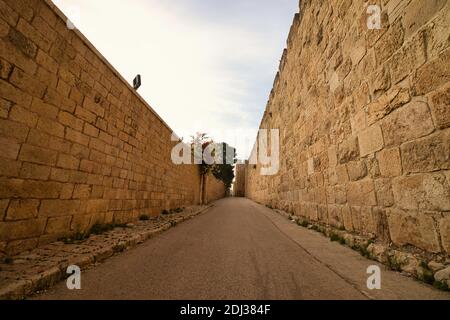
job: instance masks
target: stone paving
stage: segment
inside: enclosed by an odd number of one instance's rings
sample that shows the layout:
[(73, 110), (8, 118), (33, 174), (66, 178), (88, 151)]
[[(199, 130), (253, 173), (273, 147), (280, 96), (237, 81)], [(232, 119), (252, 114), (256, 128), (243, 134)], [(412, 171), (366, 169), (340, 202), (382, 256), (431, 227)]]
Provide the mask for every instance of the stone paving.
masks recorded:
[(13, 257), (10, 261), (0, 261), (0, 299), (23, 299), (31, 294), (50, 287), (68, 276), (66, 272), (68, 266), (77, 265), (83, 270), (93, 266), (116, 254), (133, 247), (180, 223), (206, 211), (210, 206), (193, 206), (185, 208), (182, 212), (163, 215), (151, 220), (137, 222), (123, 227), (119, 227), (99, 235), (92, 235), (85, 240), (66, 243), (61, 241), (40, 247)]

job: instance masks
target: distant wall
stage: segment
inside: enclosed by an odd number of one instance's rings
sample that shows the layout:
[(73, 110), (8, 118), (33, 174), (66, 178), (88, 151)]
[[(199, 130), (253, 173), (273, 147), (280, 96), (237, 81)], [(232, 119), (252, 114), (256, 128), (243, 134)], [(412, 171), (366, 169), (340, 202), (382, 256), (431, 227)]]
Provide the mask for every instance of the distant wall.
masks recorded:
[(245, 184), (246, 176), (245, 178), (246, 165), (244, 164), (236, 164), (236, 170), (235, 168), (236, 175), (234, 183), (234, 189), (233, 187), (234, 196), (239, 197), (245, 197)]
[[(136, 220), (141, 214), (157, 215), (163, 210), (199, 203), (200, 182), (199, 169), (194, 165), (175, 166), (171, 161), (171, 130), (165, 123), (78, 31), (67, 29), (64, 17), (51, 3), (43, 0), (0, 0), (0, 142), (2, 146), (0, 156), (0, 252), (13, 254), (73, 233), (87, 231), (94, 223), (125, 222)], [(211, 184), (211, 198), (221, 197), (216, 185)]]
[(280, 172), (274, 176), (260, 176), (260, 165), (248, 167), (247, 196), (257, 201), (321, 223), (369, 237), (404, 248), (420, 249), (426, 252), (448, 256), (450, 252), (450, 57), (450, 2), (445, 0), (393, 0), (371, 1), (382, 9), (382, 30), (368, 30), (366, 7), (371, 2), (343, 0), (330, 1), (302, 0), (300, 13), (295, 17), (280, 66), (260, 127), (261, 129), (280, 128)]

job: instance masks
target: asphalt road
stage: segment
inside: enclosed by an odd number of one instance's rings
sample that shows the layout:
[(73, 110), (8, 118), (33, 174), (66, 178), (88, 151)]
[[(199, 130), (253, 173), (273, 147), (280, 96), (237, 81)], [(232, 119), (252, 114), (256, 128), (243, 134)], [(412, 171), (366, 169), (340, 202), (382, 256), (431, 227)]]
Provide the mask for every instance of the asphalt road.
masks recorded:
[(383, 299), (448, 298), (445, 294), (396, 273), (383, 270), (383, 290), (369, 291), (366, 286), (366, 267), (375, 263), (363, 258), (353, 251), (336, 243), (332, 243), (320, 234), (297, 226), (266, 208), (244, 198), (228, 198), (216, 202), (214, 206), (203, 214), (173, 228), (135, 248), (109, 259), (102, 264), (81, 273), (82, 290), (67, 290), (64, 281), (34, 299), (248, 299), (358, 299), (379, 298)]

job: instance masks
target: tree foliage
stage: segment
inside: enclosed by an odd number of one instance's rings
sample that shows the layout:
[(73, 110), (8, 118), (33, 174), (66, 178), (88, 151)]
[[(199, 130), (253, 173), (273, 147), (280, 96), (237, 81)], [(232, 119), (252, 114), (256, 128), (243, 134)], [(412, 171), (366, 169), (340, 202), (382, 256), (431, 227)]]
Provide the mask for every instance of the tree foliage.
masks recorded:
[[(215, 142), (205, 133), (197, 133), (196, 135), (191, 137), (191, 146), (195, 158), (201, 159), (201, 163), (199, 165), (202, 176), (211, 172), (214, 176), (216, 178), (224, 183), (227, 189), (231, 188), (234, 177), (234, 166), (236, 162), (236, 149), (231, 147), (226, 143), (222, 143), (217, 146), (221, 146), (222, 152), (218, 155), (212, 154), (218, 161), (213, 164), (206, 163), (203, 157), (203, 154), (206, 148)], [(200, 145), (202, 148), (196, 147)]]

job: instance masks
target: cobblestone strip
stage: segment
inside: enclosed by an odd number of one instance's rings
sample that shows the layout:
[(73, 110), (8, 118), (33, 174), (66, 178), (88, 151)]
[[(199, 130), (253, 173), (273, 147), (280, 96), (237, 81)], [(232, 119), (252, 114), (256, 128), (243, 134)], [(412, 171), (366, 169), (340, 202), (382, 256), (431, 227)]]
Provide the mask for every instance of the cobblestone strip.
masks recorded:
[(86, 240), (71, 244), (57, 242), (37, 248), (14, 257), (10, 263), (0, 262), (0, 300), (11, 299), (15, 300), (22, 299), (36, 292), (49, 288), (68, 276), (66, 272), (68, 266), (77, 265), (83, 270), (102, 262), (112, 256), (133, 247), (182, 222), (190, 219), (208, 210), (212, 205), (206, 206), (195, 206), (186, 208), (183, 212), (161, 216), (154, 220), (142, 221), (112, 230), (100, 235), (92, 235)]

